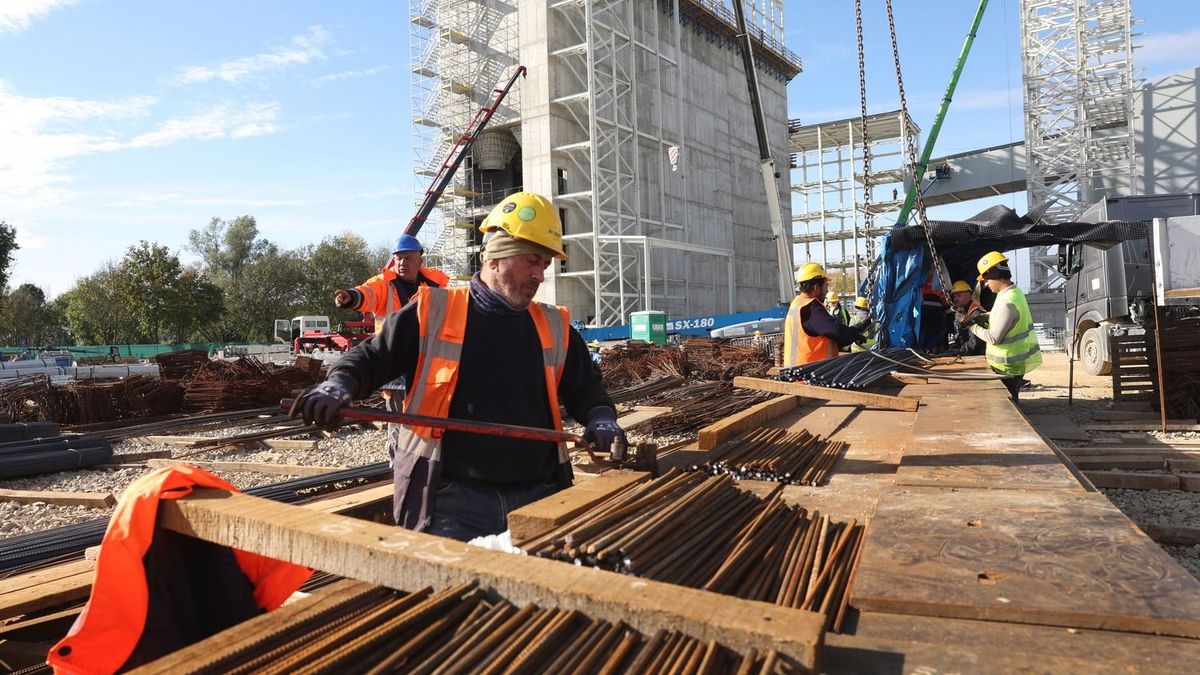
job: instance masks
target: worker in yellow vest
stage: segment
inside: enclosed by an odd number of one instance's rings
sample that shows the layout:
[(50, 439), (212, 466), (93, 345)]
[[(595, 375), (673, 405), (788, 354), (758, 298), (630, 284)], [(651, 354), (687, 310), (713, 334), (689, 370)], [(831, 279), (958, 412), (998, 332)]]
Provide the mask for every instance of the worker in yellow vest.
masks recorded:
[[(534, 301), (546, 269), (556, 259), (566, 259), (558, 210), (547, 198), (523, 191), (504, 198), (479, 227), (485, 233), (481, 269), (466, 286), (454, 288), (419, 287), (415, 300), (388, 317), (381, 332), (353, 349), (333, 367), (326, 381), (299, 397), (295, 409), (309, 422), (328, 424), (337, 419), (337, 409), (403, 373), (410, 385), (403, 409), (410, 413), (562, 430), (560, 400), (572, 418), (587, 426), (583, 437), (604, 452), (625, 435), (616, 421), (616, 412), (580, 334), (570, 327), (567, 309)], [(508, 512), (570, 486), (572, 472), (566, 447), (552, 443), (404, 426), (393, 465), (395, 520), (402, 527), (463, 540), (505, 531)]]
[(956, 318), (960, 324), (967, 324), (971, 333), (986, 343), (985, 355), (990, 367), (1003, 376), (1002, 380), (1014, 402), (1018, 402), (1020, 389), (1027, 381), (1023, 376), (1042, 364), (1042, 360), (1029, 306), (1024, 294), (1013, 282), (1007, 258), (1001, 252), (993, 251), (982, 257), (977, 263), (978, 277), (996, 296), (991, 312), (969, 319), (964, 312), (959, 312)]
[(850, 312), (841, 304), (840, 295), (835, 291), (830, 290), (826, 295), (825, 300), (825, 305), (828, 312), (831, 316), (846, 325), (851, 325)]
[(970, 332), (970, 325), (985, 311), (973, 297), (973, 288), (969, 283), (963, 280), (954, 281), (950, 295), (952, 304), (955, 309), (954, 331), (950, 347), (950, 352), (961, 356), (976, 355), (982, 355), (985, 351), (986, 344)]
[(868, 351), (876, 345), (875, 328), (871, 325), (868, 299), (859, 295), (855, 300), (850, 315), (850, 325), (857, 325), (864, 326), (862, 330), (865, 341), (861, 343), (856, 342), (851, 345), (850, 352), (857, 352)]
[(828, 279), (820, 264), (809, 262), (801, 266), (795, 276), (798, 293), (791, 303), (784, 322), (784, 367), (800, 365), (836, 356), (840, 347), (865, 340), (862, 331), (870, 325), (869, 316), (861, 325), (847, 326), (831, 316), (821, 301), (827, 294)]

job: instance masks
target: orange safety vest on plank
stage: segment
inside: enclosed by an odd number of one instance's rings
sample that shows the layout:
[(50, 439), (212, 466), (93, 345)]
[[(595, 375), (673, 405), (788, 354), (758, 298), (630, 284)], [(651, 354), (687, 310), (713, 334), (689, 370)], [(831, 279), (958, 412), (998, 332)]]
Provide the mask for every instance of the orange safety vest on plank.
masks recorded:
[[(447, 418), (458, 378), (458, 371), (466, 329), (470, 294), (468, 287), (444, 288), (420, 287), (416, 295), (419, 329), (419, 353), (413, 379), (404, 403), (404, 412)], [(408, 529), (423, 530), (429, 525), (432, 508), (432, 494), (441, 472), (443, 429), (401, 426), (393, 465), (395, 522)], [(567, 355), (570, 326), (569, 312), (563, 308), (533, 301), (528, 309), (537, 333), (543, 356), (543, 371), (549, 408), (554, 428), (559, 431), (563, 429), (558, 396), (558, 389)], [(564, 443), (557, 447), (560, 467), (569, 467), (569, 455)]]
[[(156, 519), (159, 500), (185, 498), (196, 486), (236, 491), (233, 485), (201, 469), (183, 464), (159, 469), (135, 481), (125, 492), (115, 510), (102, 541), (89, 601), (66, 636), (51, 649), (47, 660), (56, 673), (88, 675), (116, 672), (131, 665), (129, 660), (136, 650), (143, 656), (153, 652), (155, 645), (140, 644), (144, 634), (154, 635), (162, 627), (146, 624), (154, 600), (147, 578), (147, 554), (156, 537)], [(240, 574), (252, 589), (254, 603), (260, 612), (277, 608), (311, 576), (313, 570), (232, 548)], [(177, 583), (187, 583), (186, 577)]]
[[(398, 276), (391, 268), (384, 268), (381, 272), (354, 288), (362, 297), (361, 304), (353, 309), (362, 312), (374, 313), (375, 319), (375, 332), (380, 333), (383, 322), (390, 313), (400, 310), (406, 303), (399, 295), (394, 281)], [(439, 287), (447, 287), (450, 278), (439, 270), (421, 267), (418, 274), (417, 283), (421, 286), (431, 283)]]
[(798, 294), (791, 303), (784, 322), (784, 367), (796, 366), (833, 357), (838, 354), (838, 346), (832, 339), (822, 336), (811, 336), (804, 329), (802, 323), (801, 310), (816, 299)]

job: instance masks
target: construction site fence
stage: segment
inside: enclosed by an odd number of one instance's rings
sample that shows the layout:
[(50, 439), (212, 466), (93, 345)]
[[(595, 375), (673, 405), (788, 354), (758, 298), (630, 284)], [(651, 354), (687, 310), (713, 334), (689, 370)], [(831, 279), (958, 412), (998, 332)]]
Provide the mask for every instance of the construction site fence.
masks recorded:
[(0, 347), (0, 352), (5, 360), (37, 358), (40, 352), (69, 352), (74, 359), (105, 357), (115, 354), (122, 358), (148, 359), (160, 354), (188, 350), (200, 350), (212, 355), (222, 349), (233, 351), (239, 350), (251, 353), (264, 349), (268, 351), (273, 347), (287, 349), (284, 345), (265, 343), (247, 343), (233, 344), (221, 342), (199, 342), (195, 343), (151, 344), (79, 345), (66, 345), (35, 349), (24, 347)]

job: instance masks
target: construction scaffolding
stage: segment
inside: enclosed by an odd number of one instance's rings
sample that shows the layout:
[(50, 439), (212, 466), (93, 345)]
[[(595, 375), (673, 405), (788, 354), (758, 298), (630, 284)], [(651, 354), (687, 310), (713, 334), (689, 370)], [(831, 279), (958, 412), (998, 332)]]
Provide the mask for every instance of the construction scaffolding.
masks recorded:
[[(1076, 219), (1088, 205), (1105, 196), (1127, 196), (1134, 192), (1134, 92), (1140, 87), (1133, 62), (1133, 19), (1129, 0), (1020, 0), (1028, 179), (1027, 191), (1030, 208), (1053, 200), (1045, 217), (1050, 223)], [(1064, 279), (1056, 271), (1057, 247), (1040, 247), (1030, 250), (1030, 291), (1061, 290)]]
[[(828, 270), (841, 270), (846, 280), (836, 289), (848, 292), (851, 279), (856, 290), (876, 257), (878, 239), (891, 228), (901, 207), (912, 170), (906, 156), (908, 137), (919, 143), (920, 131), (912, 119), (899, 110), (868, 115), (864, 137), (862, 117), (805, 125), (794, 120), (789, 126), (789, 145), (792, 157), (793, 228), (796, 260), (818, 261)], [(872, 172), (865, 177), (862, 173), (864, 148), (870, 151)], [(864, 200), (865, 191), (870, 191), (870, 200)]]
[[(424, 194), (440, 166), (477, 110), (490, 101), (494, 87), (511, 72), (517, 62), (517, 0), (410, 0), (410, 47), (412, 82), (413, 147), (416, 195)], [(518, 148), (511, 127), (518, 119), (520, 107), (520, 85), (516, 86), (496, 111), (488, 128), (443, 194), (424, 238), (435, 241), (429, 260), (457, 281), (468, 280), (474, 269), (479, 247), (479, 233), (475, 229), (489, 206), (501, 198), (479, 170), (481, 158), (486, 166), (509, 161)]]

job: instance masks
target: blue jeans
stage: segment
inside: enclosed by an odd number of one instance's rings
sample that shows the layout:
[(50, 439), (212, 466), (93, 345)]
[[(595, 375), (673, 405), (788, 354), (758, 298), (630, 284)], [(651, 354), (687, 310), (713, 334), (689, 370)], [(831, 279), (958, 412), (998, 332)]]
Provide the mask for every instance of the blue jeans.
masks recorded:
[(434, 493), (431, 523), (427, 531), (431, 534), (466, 541), (481, 536), (501, 533), (507, 530), (507, 516), (511, 511), (555, 493), (560, 489), (556, 480), (514, 484), (496, 484), (465, 480), (443, 478)]

